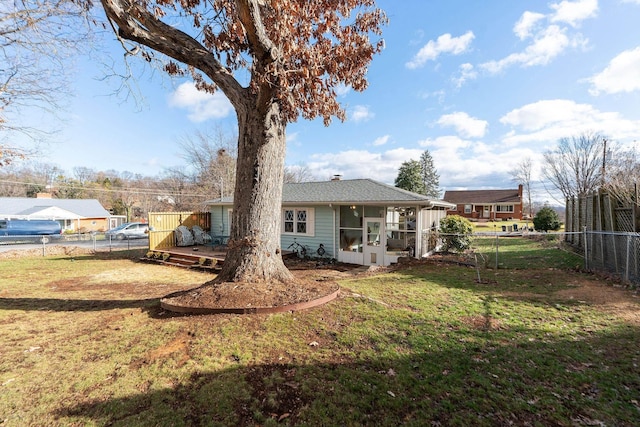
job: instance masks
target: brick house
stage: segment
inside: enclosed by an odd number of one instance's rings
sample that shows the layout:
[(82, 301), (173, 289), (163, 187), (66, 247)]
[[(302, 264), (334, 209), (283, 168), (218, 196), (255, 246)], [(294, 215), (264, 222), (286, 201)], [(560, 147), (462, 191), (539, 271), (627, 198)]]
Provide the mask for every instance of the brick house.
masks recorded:
[(483, 190), (446, 191), (443, 198), (447, 202), (455, 204), (457, 208), (447, 211), (448, 215), (458, 215), (473, 220), (521, 220), (523, 216), (522, 184), (517, 189)]

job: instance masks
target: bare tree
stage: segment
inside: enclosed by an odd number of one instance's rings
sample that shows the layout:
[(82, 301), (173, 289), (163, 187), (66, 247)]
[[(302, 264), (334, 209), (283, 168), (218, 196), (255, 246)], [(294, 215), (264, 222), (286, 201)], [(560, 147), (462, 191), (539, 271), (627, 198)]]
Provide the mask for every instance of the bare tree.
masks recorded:
[(59, 110), (62, 97), (68, 90), (68, 78), (70, 67), (66, 60), (86, 46), (88, 38), (87, 27), (78, 24), (86, 21), (79, 19), (87, 16), (90, 2), (67, 0), (16, 0), (0, 2), (0, 166), (5, 165), (16, 159), (27, 157), (35, 153), (35, 148), (16, 145), (10, 142), (6, 132), (20, 132), (35, 140), (46, 130), (33, 127), (17, 120), (23, 109), (35, 107), (54, 113)]
[(367, 85), (367, 68), (374, 54), (383, 50), (382, 40), (376, 43), (370, 40), (371, 34), (380, 34), (380, 27), (387, 21), (384, 13), (375, 7), (374, 0), (263, 0), (163, 1), (101, 0), (107, 16), (122, 41), (134, 42), (132, 53), (141, 46), (148, 58), (156, 51), (173, 59), (164, 67), (169, 73), (182, 75), (190, 71), (199, 89), (207, 91), (222, 90), (235, 108), (238, 124), (238, 156), (230, 248), (218, 281), (273, 281), (290, 282), (294, 279), (284, 265), (281, 255), (279, 219), (280, 215), (286, 144), (286, 124), (301, 116), (310, 119), (321, 116), (327, 126), (334, 116), (344, 120), (345, 114), (337, 100), (336, 89), (341, 83), (361, 92)]
[(532, 180), (531, 176), (532, 172), (532, 161), (530, 157), (527, 157), (517, 164), (516, 167), (509, 172), (512, 177), (512, 181), (523, 186), (523, 191), (527, 202), (526, 206), (528, 211), (528, 217), (533, 218), (532, 189)]
[(284, 175), (284, 183), (297, 183), (308, 182), (312, 181), (316, 179), (308, 166), (304, 164), (298, 164), (300, 165), (285, 166)]
[(185, 137), (180, 144), (183, 159), (187, 161), (189, 171), (185, 172), (196, 185), (198, 194), (212, 198), (231, 194), (235, 183), (237, 151), (234, 137), (224, 133), (220, 127), (206, 131)]
[(640, 205), (640, 201), (637, 198), (637, 188), (640, 184), (640, 155), (635, 147), (627, 150), (617, 150), (607, 163), (607, 168), (605, 188), (621, 202), (626, 205), (636, 204)]
[(602, 184), (603, 160), (605, 153), (605, 138), (598, 133), (587, 132), (579, 135), (560, 139), (557, 146), (554, 150), (545, 152), (544, 157), (543, 174), (562, 194), (565, 198), (584, 195), (595, 190)]

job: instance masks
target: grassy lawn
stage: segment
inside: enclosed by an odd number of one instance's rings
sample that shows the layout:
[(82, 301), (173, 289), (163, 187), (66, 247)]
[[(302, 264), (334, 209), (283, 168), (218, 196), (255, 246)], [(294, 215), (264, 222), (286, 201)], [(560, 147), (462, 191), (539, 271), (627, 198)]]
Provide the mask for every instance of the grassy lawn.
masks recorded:
[[(193, 287), (211, 279), (209, 274), (140, 263), (118, 255), (30, 258), (0, 261), (0, 426), (50, 425), (171, 426), (216, 425), (416, 425), (494, 426), (498, 425), (633, 426), (640, 424), (640, 302), (635, 292), (576, 271), (581, 259), (548, 243), (522, 239), (500, 240), (500, 269), (472, 268), (446, 263), (423, 263), (376, 275), (342, 276), (343, 295), (336, 301), (309, 311), (263, 316), (172, 316), (159, 309), (158, 298), (168, 293)], [(492, 238), (473, 243), (487, 259), (496, 251)]]

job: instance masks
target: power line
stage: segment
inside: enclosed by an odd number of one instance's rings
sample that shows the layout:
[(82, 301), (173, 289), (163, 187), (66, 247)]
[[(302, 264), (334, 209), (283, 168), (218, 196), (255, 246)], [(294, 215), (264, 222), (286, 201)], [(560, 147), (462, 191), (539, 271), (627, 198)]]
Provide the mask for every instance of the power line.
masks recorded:
[[(198, 194), (183, 194), (185, 193), (167, 191), (141, 188), (123, 188), (111, 189), (96, 187), (89, 187), (78, 185), (61, 184), (56, 186), (59, 188), (70, 188), (88, 191), (95, 191), (117, 193), (128, 193), (145, 195), (166, 196), (198, 197), (203, 198), (210, 198), (214, 196)], [(26, 182), (7, 180), (0, 180), (0, 183), (37, 186), (47, 185), (46, 184), (30, 182)]]

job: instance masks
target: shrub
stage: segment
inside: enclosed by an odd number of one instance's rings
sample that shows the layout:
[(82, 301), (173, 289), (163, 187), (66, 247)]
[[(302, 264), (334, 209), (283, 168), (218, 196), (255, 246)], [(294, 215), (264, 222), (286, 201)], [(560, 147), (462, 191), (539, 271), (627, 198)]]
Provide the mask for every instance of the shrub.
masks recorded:
[(555, 231), (560, 230), (561, 224), (558, 214), (551, 207), (545, 206), (537, 212), (533, 219), (533, 223), (535, 230), (540, 231), (546, 232), (550, 230)]
[(446, 216), (440, 220), (440, 229), (439, 229), (443, 243), (443, 251), (462, 252), (470, 247), (471, 243), (471, 234), (473, 230), (471, 222), (465, 218), (457, 215), (450, 216)]

